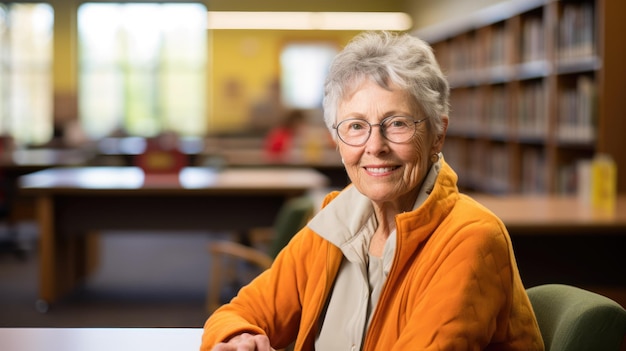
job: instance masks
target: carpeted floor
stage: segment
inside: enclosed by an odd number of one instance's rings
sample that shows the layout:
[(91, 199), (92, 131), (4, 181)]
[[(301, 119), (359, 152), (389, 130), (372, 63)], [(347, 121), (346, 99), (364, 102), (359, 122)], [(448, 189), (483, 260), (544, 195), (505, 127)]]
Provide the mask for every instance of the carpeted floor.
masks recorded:
[(19, 237), (22, 244), (30, 250), (25, 260), (6, 253), (0, 253), (0, 327), (201, 327), (207, 317), (204, 307), (210, 261), (206, 251), (206, 244), (217, 236), (209, 233), (148, 233), (104, 232), (101, 236), (101, 258), (99, 268), (88, 280), (85, 285), (60, 301), (51, 305), (46, 313), (39, 313), (36, 308), (38, 283), (37, 228), (33, 223), (24, 223), (19, 226)]

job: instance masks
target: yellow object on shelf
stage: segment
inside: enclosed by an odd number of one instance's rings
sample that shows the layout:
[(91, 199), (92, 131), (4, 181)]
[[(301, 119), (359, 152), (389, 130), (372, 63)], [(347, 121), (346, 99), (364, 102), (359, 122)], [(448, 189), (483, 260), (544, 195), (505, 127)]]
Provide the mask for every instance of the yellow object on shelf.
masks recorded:
[(610, 214), (615, 212), (617, 191), (617, 167), (615, 162), (610, 155), (604, 154), (598, 154), (593, 159), (591, 163), (591, 204), (593, 208)]

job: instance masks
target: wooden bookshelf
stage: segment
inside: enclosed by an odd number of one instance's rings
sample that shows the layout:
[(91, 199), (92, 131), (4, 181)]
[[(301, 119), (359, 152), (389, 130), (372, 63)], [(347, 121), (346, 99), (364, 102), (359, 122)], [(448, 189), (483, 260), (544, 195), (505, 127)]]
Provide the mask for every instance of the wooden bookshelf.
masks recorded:
[(619, 37), (626, 28), (626, 21), (620, 19), (618, 13), (626, 13), (626, 2), (609, 0), (508, 0), (467, 15), (463, 19), (419, 29), (413, 34), (431, 43), (438, 59), (451, 84), (451, 108), (450, 124), (444, 151), (447, 159), (459, 173), (461, 186), (472, 191), (507, 194), (517, 193), (570, 194), (577, 192), (577, 171), (579, 162), (591, 159), (596, 153), (608, 153), (616, 161), (618, 168), (618, 193), (626, 193), (626, 138), (622, 135), (626, 129), (626, 100), (624, 96), (626, 76), (626, 50)]

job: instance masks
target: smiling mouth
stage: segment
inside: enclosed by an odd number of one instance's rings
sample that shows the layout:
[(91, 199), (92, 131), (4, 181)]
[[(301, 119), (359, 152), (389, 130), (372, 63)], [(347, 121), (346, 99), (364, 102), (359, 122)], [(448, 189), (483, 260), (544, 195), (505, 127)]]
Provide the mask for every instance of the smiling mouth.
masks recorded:
[(399, 166), (395, 166), (391, 167), (365, 167), (365, 170), (371, 173), (380, 174), (387, 173), (399, 168)]

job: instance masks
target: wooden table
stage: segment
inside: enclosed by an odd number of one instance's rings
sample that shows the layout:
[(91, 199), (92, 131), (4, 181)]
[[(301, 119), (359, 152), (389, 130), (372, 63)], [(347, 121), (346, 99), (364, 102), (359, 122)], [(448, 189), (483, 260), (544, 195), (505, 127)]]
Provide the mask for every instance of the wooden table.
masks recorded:
[(519, 269), (524, 283), (527, 287), (549, 283), (561, 283), (579, 286), (606, 295), (626, 307), (626, 195), (618, 196), (615, 213), (607, 214), (593, 209), (579, 201), (576, 197), (542, 195), (538, 196), (529, 196), (517, 195), (500, 197), (483, 195), (472, 196), (491, 210), (502, 219), (510, 233)]
[(0, 328), (0, 350), (13, 351), (33, 351), (48, 350), (71, 351), (136, 351), (140, 350), (163, 351), (198, 351), (201, 343), (202, 329), (198, 328)]
[(615, 213), (606, 213), (592, 208), (573, 196), (525, 195), (492, 196), (486, 195), (472, 195), (472, 197), (490, 209), (503, 220), (509, 230), (517, 234), (531, 235), (536, 234), (563, 234), (570, 235), (574, 233), (601, 234), (626, 234), (626, 195), (618, 196)]
[(192, 167), (184, 168), (179, 174), (147, 176), (137, 167), (80, 167), (76, 168), (53, 168), (26, 175), (20, 178), (20, 190), (23, 195), (35, 197), (40, 236), (40, 276), (39, 297), (45, 304), (53, 302), (73, 288), (94, 266), (92, 245), (89, 241), (90, 232), (102, 230), (220, 230), (245, 231), (251, 228), (271, 226), (279, 208), (287, 198), (317, 190), (327, 185), (327, 178), (316, 171), (304, 168), (240, 168), (217, 171), (209, 168)]

